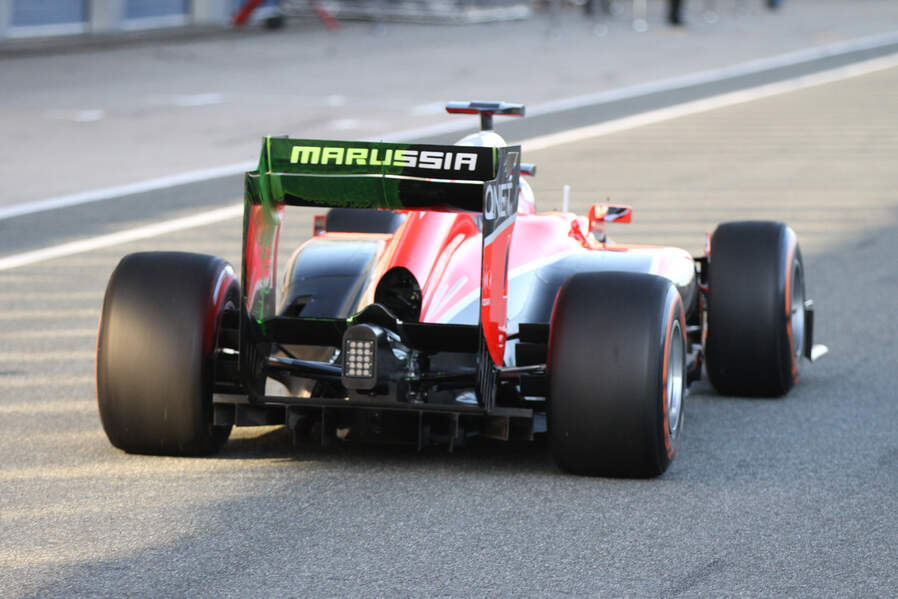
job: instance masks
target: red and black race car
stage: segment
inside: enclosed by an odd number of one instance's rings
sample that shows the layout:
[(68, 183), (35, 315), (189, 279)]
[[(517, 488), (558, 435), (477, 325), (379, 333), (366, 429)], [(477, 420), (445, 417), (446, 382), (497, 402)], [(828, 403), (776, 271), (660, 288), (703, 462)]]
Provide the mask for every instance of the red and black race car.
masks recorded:
[[(97, 343), (97, 392), (102, 423), (112, 445), (133, 453), (196, 455), (219, 451), (234, 426), (287, 424), (299, 438), (390, 441), (458, 446), (473, 435), (522, 440), (547, 431), (552, 454), (563, 471), (592, 475), (651, 476), (664, 472), (675, 455), (682, 428), (687, 384), (700, 378), (703, 364), (712, 385), (723, 394), (781, 397), (798, 381), (799, 360), (824, 351), (812, 344), (813, 311), (805, 295), (803, 260), (794, 231), (778, 222), (736, 222), (718, 226), (705, 256), (694, 258), (680, 248), (615, 244), (604, 235), (607, 222), (630, 220), (628, 206), (593, 205), (586, 217), (564, 212), (537, 213), (532, 191), (520, 175), (534, 173), (534, 166), (521, 163), (520, 146), (508, 146), (492, 129), (492, 115), (523, 115), (524, 106), (494, 102), (450, 103), (447, 111), (481, 115), (481, 130), (452, 146), (265, 138), (258, 170), (246, 174), (243, 261), (240, 278), (222, 258), (195, 254), (160, 252), (129, 254), (117, 265), (106, 290)], [(315, 235), (291, 255), (280, 290), (276, 289), (276, 246), (286, 206), (319, 206), (333, 209), (315, 221)]]

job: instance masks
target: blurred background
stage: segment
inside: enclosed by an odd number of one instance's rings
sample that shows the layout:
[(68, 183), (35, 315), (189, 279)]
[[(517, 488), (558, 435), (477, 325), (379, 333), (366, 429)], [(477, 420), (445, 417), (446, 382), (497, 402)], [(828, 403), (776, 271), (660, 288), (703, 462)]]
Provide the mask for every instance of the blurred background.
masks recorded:
[[(890, 34), (898, 26), (898, 3), (891, 0), (791, 0), (780, 7), (765, 0), (690, 0), (679, 6), (682, 26), (671, 26), (669, 0), (595, 0), (593, 5), (549, 0), (345, 0), (339, 3), (313, 0), (0, 0), (0, 135), (9, 142), (0, 145), (0, 207), (200, 169), (254, 161), (262, 135), (390, 139), (424, 137), (444, 130), (426, 128), (447, 123), (443, 107), (447, 100), (496, 99), (526, 103), (530, 116), (565, 108), (557, 103), (800, 51), (834, 52), (831, 45)], [(53, 177), (43, 176), (47, 161), (54, 163)]]

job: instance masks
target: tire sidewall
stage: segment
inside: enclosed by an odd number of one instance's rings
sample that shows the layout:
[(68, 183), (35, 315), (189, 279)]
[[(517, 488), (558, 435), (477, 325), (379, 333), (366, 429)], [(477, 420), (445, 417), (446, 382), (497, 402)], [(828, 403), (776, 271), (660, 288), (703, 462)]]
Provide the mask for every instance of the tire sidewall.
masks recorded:
[(103, 304), (98, 330), (96, 374), (98, 405), (102, 424), (111, 443), (127, 452), (174, 455), (200, 455), (217, 451), (226, 440), (231, 427), (212, 427), (213, 360), (224, 306), (240, 304), (239, 283), (233, 270), (224, 260), (210, 256), (172, 252), (148, 252), (129, 255), (122, 259), (110, 278)]
[(662, 344), (663, 348), (663, 357), (661, 373), (661, 397), (660, 401), (661, 413), (661, 445), (657, 453), (659, 468), (662, 472), (666, 470), (678, 452), (680, 439), (685, 419), (686, 395), (686, 379), (685, 374), (681, 377), (680, 390), (681, 402), (676, 430), (672, 432), (667, 397), (668, 378), (671, 374), (668, 365), (674, 344), (679, 344), (683, 353), (685, 370), (686, 341), (685, 336), (686, 328), (684, 307), (679, 293), (672, 287), (669, 292), (666, 302), (667, 306), (667, 315)]
[[(669, 280), (653, 275), (619, 272), (600, 272), (575, 274), (563, 284), (556, 298), (551, 324), (548, 362), (550, 390), (548, 408), (549, 443), (556, 461), (563, 470), (577, 474), (631, 477), (655, 476), (664, 472), (676, 455), (685, 411), (685, 387), (681, 396), (680, 425), (674, 436), (670, 435), (666, 392), (667, 362), (672, 344), (679, 343), (685, 352), (685, 316), (681, 296)], [(685, 353), (682, 380), (685, 386)]]
[(709, 270), (708, 325), (705, 347), (706, 367), (710, 382), (718, 392), (728, 395), (778, 397), (786, 393), (797, 381), (802, 347), (795, 347), (791, 321), (791, 291), (794, 268), (801, 268), (802, 302), (804, 297), (804, 271), (800, 248), (794, 231), (783, 223), (764, 221), (744, 221), (720, 225), (712, 236)]

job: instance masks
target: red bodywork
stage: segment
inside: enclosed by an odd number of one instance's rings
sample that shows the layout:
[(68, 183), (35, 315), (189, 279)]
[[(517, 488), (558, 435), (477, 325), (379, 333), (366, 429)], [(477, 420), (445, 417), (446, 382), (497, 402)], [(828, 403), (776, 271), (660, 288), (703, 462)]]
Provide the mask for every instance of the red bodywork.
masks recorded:
[[(422, 292), (421, 322), (448, 323), (465, 307), (478, 300), (483, 331), (493, 362), (504, 366), (508, 301), (508, 280), (566, 256), (579, 252), (615, 252), (652, 257), (646, 272), (666, 277), (682, 287), (693, 284), (694, 260), (686, 251), (671, 247), (622, 245), (609, 241), (600, 244), (590, 232), (588, 219), (569, 213), (552, 212), (537, 214), (532, 212), (532, 204), (521, 203), (522, 209), (532, 213), (518, 214), (514, 222), (500, 233), (487, 248), (487, 253), (481, 262), (482, 237), (475, 214), (422, 211), (408, 211), (406, 220), (388, 240), (360, 302), (359, 309), (373, 302), (376, 284), (387, 271), (398, 266), (408, 269), (419, 282)], [(325, 232), (312, 239), (354, 240), (367, 237), (386, 238), (382, 235)], [(507, 269), (503, 264), (507, 254)]]

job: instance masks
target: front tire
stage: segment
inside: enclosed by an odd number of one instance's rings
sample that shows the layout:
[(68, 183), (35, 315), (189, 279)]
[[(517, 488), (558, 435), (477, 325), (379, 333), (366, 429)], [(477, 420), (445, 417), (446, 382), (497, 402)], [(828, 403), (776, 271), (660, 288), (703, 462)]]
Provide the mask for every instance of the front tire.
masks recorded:
[(239, 284), (231, 267), (222, 259), (204, 255), (172, 252), (147, 252), (128, 255), (122, 259), (110, 278), (103, 304), (97, 344), (97, 389), (99, 412), (104, 429), (112, 445), (130, 453), (165, 455), (203, 455), (218, 451), (227, 440), (231, 426), (212, 426), (213, 357), (223, 313), (239, 306)]
[(712, 235), (708, 280), (708, 334), (706, 342), (707, 371), (711, 384), (721, 394), (762, 397), (779, 397), (788, 392), (798, 379), (798, 368), (805, 344), (805, 303), (804, 270), (800, 248), (795, 233), (782, 222), (745, 221), (721, 224)]
[(560, 469), (577, 474), (605, 476), (646, 477), (662, 474), (674, 458), (683, 421), (686, 360), (685, 319), (681, 296), (669, 280), (654, 275), (620, 272), (600, 272), (575, 274), (562, 285), (555, 302), (550, 329), (549, 364), (550, 393), (548, 416), (550, 448)]

